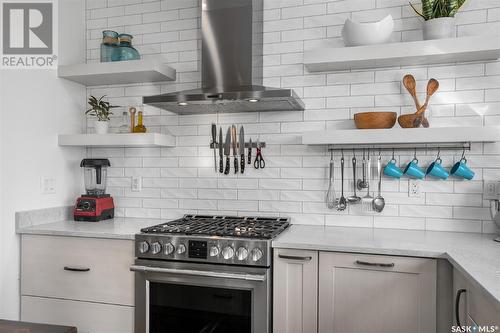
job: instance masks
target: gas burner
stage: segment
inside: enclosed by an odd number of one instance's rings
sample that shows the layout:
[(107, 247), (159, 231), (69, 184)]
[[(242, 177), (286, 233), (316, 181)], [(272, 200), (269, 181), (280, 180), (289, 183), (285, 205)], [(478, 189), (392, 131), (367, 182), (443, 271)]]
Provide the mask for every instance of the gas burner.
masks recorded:
[(284, 230), (289, 226), (289, 220), (286, 218), (246, 217), (220, 216), (187, 215), (179, 219), (155, 226), (142, 229), (141, 232), (149, 234), (174, 234), (189, 235), (212, 236), (258, 239), (272, 239)]

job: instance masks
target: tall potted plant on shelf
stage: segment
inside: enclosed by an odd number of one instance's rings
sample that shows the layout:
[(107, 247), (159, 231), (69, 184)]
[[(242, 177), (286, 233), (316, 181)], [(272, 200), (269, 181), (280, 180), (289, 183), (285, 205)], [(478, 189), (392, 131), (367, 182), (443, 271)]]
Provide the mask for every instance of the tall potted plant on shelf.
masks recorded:
[(88, 103), (90, 107), (85, 113), (86, 114), (97, 118), (95, 124), (95, 132), (98, 134), (107, 134), (109, 130), (110, 115), (112, 115), (111, 109), (119, 106), (112, 106), (109, 102), (103, 101), (105, 95), (98, 99), (91, 95), (89, 98)]
[(421, 0), (421, 10), (417, 9), (415, 5), (411, 3), (410, 4), (416, 14), (423, 18), (425, 21), (423, 25), (423, 36), (425, 40), (448, 38), (452, 38), (455, 37), (455, 28), (456, 26), (454, 17), (466, 0)]

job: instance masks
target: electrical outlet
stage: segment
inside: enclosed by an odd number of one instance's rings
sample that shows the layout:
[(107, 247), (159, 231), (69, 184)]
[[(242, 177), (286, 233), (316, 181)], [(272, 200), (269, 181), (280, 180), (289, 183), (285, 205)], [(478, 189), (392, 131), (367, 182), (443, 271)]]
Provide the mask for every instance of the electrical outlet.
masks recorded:
[(136, 176), (132, 176), (132, 185), (131, 190), (134, 192), (140, 192), (142, 188), (142, 177)]
[(56, 180), (54, 177), (50, 176), (42, 176), (40, 180), (41, 193), (44, 194), (55, 194), (56, 192)]
[(418, 180), (412, 179), (411, 178), (408, 182), (408, 196), (411, 197), (420, 197), (421, 195), (420, 188)]
[(483, 196), (484, 200), (493, 200), (498, 199), (498, 192), (497, 190), (498, 182), (494, 181), (484, 181), (483, 190)]

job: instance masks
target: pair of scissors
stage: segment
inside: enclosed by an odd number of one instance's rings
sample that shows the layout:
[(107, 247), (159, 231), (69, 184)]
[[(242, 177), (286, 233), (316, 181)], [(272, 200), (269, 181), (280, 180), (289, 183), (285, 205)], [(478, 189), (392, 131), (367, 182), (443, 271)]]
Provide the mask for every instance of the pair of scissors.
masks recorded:
[(265, 168), (265, 162), (262, 156), (261, 147), (261, 145), (259, 141), (257, 141), (256, 146), (256, 157), (254, 163), (254, 168), (257, 169), (261, 169)]

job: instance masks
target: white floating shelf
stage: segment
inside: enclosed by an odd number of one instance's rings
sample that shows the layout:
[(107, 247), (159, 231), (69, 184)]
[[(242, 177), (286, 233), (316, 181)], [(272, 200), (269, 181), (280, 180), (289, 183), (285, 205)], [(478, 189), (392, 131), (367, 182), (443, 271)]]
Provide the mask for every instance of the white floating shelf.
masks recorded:
[(176, 79), (176, 70), (166, 65), (162, 59), (140, 59), (142, 60), (125, 61), (98, 63), (79, 64), (62, 66), (58, 66), (58, 77), (79, 83), (88, 86), (124, 84), (159, 82), (166, 81), (172, 81)]
[(304, 57), (305, 65), (310, 72), (387, 67), (414, 65), (420, 65), (493, 60), (500, 58), (500, 35), (485, 35), (483, 36), (463, 37), (457, 38), (421, 41), (394, 43), (353, 47), (328, 48), (306, 51)]
[(420, 128), (404, 129), (400, 128), (384, 129), (364, 129), (319, 131), (309, 132), (304, 132), (302, 138), (302, 144), (309, 145), (363, 145), (367, 146), (372, 145), (395, 144), (428, 144), (451, 143), (482, 142), (491, 142), (500, 141), (500, 126), (490, 126), (488, 127), (472, 127)]
[(156, 133), (130, 133), (125, 134), (86, 134), (64, 135), (58, 135), (58, 142), (59, 146), (74, 146), (97, 147), (175, 147), (176, 143), (175, 137), (168, 135)]

